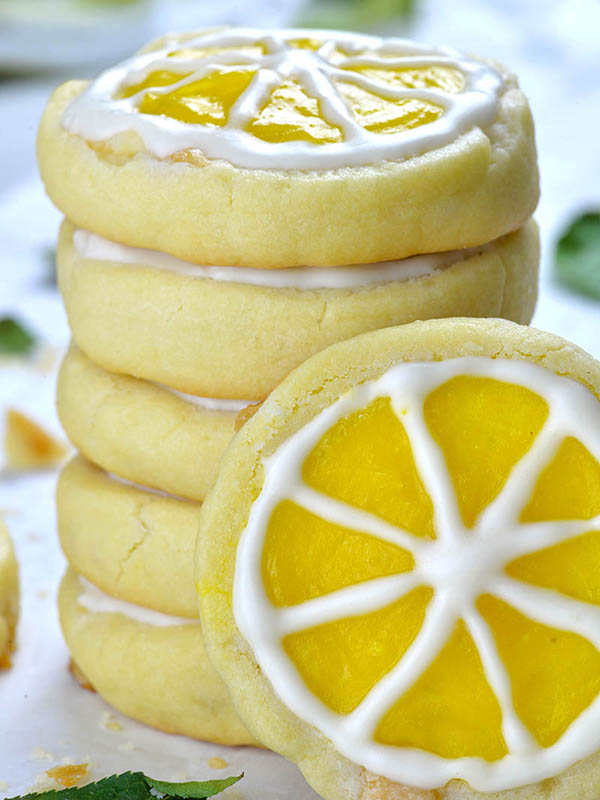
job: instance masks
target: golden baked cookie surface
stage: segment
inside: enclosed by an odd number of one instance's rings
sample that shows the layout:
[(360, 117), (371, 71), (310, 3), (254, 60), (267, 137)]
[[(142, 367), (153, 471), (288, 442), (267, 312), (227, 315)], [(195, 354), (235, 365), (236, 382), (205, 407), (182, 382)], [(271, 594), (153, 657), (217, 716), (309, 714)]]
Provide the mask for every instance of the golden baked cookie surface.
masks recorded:
[(226, 688), (208, 660), (198, 621), (172, 617), (115, 600), (81, 579), (73, 570), (67, 570), (59, 590), (58, 602), (61, 629), (78, 670), (104, 699), (126, 715), (167, 732), (224, 744), (253, 744), (253, 740), (239, 720), (228, 697)]
[[(238, 268), (221, 268), (213, 279), (189, 266), (156, 260), (157, 254), (124, 247), (81, 250), (72, 224), (68, 221), (62, 226), (58, 249), (59, 283), (75, 341), (88, 358), (112, 373), (124, 373), (206, 397), (260, 401), (299, 363), (328, 345), (363, 332), (420, 319), (461, 316), (505, 317), (524, 324), (530, 321), (536, 301), (539, 248), (537, 228), (534, 222), (478, 251), (455, 252), (385, 265), (371, 265), (359, 270), (366, 282), (321, 288), (318, 272), (336, 273), (341, 270), (268, 270), (281, 282), (269, 283), (263, 270), (239, 270), (256, 276), (251, 284), (235, 280)], [(67, 372), (59, 387), (59, 408), (68, 432), (80, 431), (75, 443), (82, 447), (92, 439), (69, 399), (80, 398), (96, 406), (101, 395), (110, 394), (98, 421), (95, 452), (85, 451), (94, 460), (106, 438), (99, 428), (109, 424), (108, 412), (117, 406), (122, 394), (94, 380), (94, 391), (84, 392), (92, 378), (88, 370), (73, 375), (67, 395), (60, 388), (66, 386)], [(188, 496), (191, 473), (182, 474), (183, 461), (172, 468), (171, 483), (157, 485)], [(153, 395), (152, 410), (167, 409), (165, 392), (159, 407), (157, 387), (145, 387), (144, 396)], [(121, 444), (131, 441), (142, 423), (142, 415), (122, 436)], [(207, 488), (204, 470), (199, 467), (197, 490)], [(145, 444), (142, 431), (136, 439), (143, 453)], [(392, 272), (376, 279), (381, 266)], [(167, 449), (164, 456), (173, 460), (174, 450)], [(148, 469), (157, 458), (145, 459)], [(116, 382), (125, 390), (127, 379)], [(159, 475), (157, 466), (152, 477), (155, 482)]]
[[(236, 415), (244, 406), (243, 402), (221, 403), (217, 400), (179, 394), (163, 386), (121, 374), (106, 371), (87, 357), (73, 344), (61, 364), (57, 388), (57, 409), (62, 424), (70, 440), (88, 459), (104, 469), (130, 481), (193, 500), (201, 501), (215, 478), (221, 456), (233, 435)], [(88, 409), (86, 414), (81, 413), (82, 408)]]
[[(266, 744), (296, 760), (313, 786), (327, 798), (368, 796), (371, 779), (390, 797), (416, 796), (481, 797), (492, 791), (502, 798), (560, 798), (568, 791), (591, 800), (598, 784), (595, 727), (600, 686), (600, 646), (594, 569), (600, 530), (599, 365), (566, 342), (507, 323), (455, 320), (425, 323), (364, 335), (317, 355), (291, 375), (238, 434), (202, 514), (201, 542), (214, 535), (227, 563), (217, 578), (211, 577), (213, 554), (199, 567), (201, 600), (208, 644), (240, 710)], [(227, 611), (218, 593), (232, 593), (233, 613)], [(240, 685), (250, 679), (253, 690), (242, 697)], [(546, 796), (535, 782), (550, 780)], [(258, 678), (250, 678), (253, 663), (260, 666)]]
[(61, 473), (57, 486), (57, 521), (61, 547), (71, 567), (111, 596), (168, 614), (192, 618), (198, 615), (197, 600), (194, 588), (193, 564), (199, 509), (199, 504), (119, 480), (78, 455), (68, 463)]

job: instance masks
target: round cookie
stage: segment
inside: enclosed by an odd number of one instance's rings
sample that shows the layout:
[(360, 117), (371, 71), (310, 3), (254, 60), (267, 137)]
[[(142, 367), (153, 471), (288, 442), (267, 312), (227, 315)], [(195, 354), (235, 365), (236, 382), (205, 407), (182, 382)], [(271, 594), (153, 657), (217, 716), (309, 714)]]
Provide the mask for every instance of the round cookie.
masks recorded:
[(503, 321), (454, 319), (423, 322), (362, 335), (316, 354), (287, 377), (234, 438), (200, 514), (198, 581), (203, 629), (211, 659), (227, 684), (241, 717), (266, 746), (296, 762), (311, 785), (327, 800), (531, 800), (594, 799), (600, 792), (598, 582), (598, 533), (600, 525), (600, 363), (560, 338)]
[(11, 539), (8, 530), (0, 518), (0, 669), (10, 666), (10, 655), (14, 646), (15, 631), (18, 617), (19, 600), (18, 567)]
[(245, 403), (231, 402), (222, 406), (217, 401), (189, 396), (183, 397), (163, 386), (127, 376), (108, 372), (88, 359), (76, 346), (72, 345), (61, 364), (57, 386), (57, 409), (63, 427), (69, 438), (86, 457), (106, 470), (134, 482), (195, 500), (202, 500), (216, 476), (221, 455), (233, 435), (236, 416)]
[[(309, 356), (336, 341), (367, 331), (425, 318), (460, 316), (503, 316), (522, 323), (529, 322), (536, 302), (539, 249), (537, 226), (531, 221), (517, 232), (497, 240), (479, 251), (447, 254), (391, 266), (397, 279), (340, 288), (295, 289), (295, 283), (316, 270), (302, 270), (299, 278), (293, 277), (291, 286), (256, 285), (223, 278), (221, 268), (218, 279), (197, 277), (169, 263), (168, 268), (157, 268), (155, 253), (117, 248), (120, 257), (132, 261), (100, 260), (93, 239), (82, 251), (92, 257), (82, 257), (74, 242), (74, 226), (67, 221), (61, 229), (58, 251), (59, 283), (75, 342), (88, 357), (111, 372), (122, 372), (202, 396), (262, 400), (286, 374)], [(361, 281), (376, 265), (369, 265), (356, 279)], [(285, 270), (276, 270), (277, 279), (285, 281)], [(100, 254), (107, 252), (100, 242)]]
[(326, 31), (255, 31), (231, 29), (167, 36), (128, 61), (100, 75), (91, 85), (73, 80), (56, 89), (43, 115), (38, 138), (39, 169), (52, 201), (79, 226), (128, 245), (153, 248), (195, 263), (241, 265), (263, 268), (304, 265), (333, 266), (403, 258), (412, 255), (481, 245), (522, 226), (534, 211), (539, 193), (533, 125), (528, 104), (514, 77), (503, 67), (405, 41)]
[(168, 614), (197, 618), (198, 612), (194, 585), (193, 562), (200, 504), (126, 483), (114, 478), (80, 456), (76, 456), (62, 471), (57, 486), (57, 507), (58, 529), (61, 545), (68, 562), (75, 570), (111, 596)]
[(253, 740), (237, 717), (225, 687), (207, 659), (199, 623), (164, 615), (114, 600), (78, 577), (74, 571), (68, 569), (61, 583), (58, 599), (61, 629), (78, 671), (105, 700), (126, 715), (167, 732), (228, 745), (253, 744)]

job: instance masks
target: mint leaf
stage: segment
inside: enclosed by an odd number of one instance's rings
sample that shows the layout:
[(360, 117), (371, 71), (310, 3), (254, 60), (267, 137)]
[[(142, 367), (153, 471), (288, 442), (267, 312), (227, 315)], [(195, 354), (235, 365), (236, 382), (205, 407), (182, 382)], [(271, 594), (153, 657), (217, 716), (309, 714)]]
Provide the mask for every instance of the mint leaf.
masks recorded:
[(578, 292), (595, 298), (600, 299), (600, 212), (588, 212), (577, 218), (559, 240), (557, 245), (555, 265), (556, 274), (561, 283)]
[(140, 772), (127, 772), (122, 774), (110, 776), (84, 786), (40, 792), (13, 798), (9, 800), (154, 800), (159, 796), (184, 800), (191, 798), (203, 800), (221, 792), (241, 779), (243, 775), (222, 779), (200, 782), (195, 781), (180, 783), (174, 783), (155, 780), (146, 776)]
[(193, 798), (196, 800), (203, 800), (221, 792), (236, 783), (243, 777), (243, 773), (238, 776), (234, 776), (223, 779), (217, 779), (209, 781), (199, 782), (194, 781), (181, 783), (172, 783), (146, 778), (147, 782), (154, 790), (170, 797), (185, 798)]
[(11, 798), (10, 800), (123, 800), (147, 800), (150, 796), (150, 788), (146, 782), (145, 777), (142, 772), (127, 772), (120, 775), (114, 775), (86, 785), (81, 787), (76, 787), (59, 790), (50, 790), (39, 793), (34, 793), (26, 795), (21, 798)]
[(35, 340), (32, 334), (27, 331), (24, 327), (11, 317), (5, 317), (0, 320), (0, 354), (21, 355), (25, 355), (29, 353), (35, 344)]

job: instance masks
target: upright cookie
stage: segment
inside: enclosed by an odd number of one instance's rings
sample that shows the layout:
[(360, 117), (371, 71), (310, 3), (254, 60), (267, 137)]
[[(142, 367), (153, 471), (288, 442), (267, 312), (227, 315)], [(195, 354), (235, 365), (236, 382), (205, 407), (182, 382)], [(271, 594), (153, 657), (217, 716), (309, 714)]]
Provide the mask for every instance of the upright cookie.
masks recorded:
[(242, 718), (262, 743), (294, 760), (325, 800), (476, 800), (596, 800), (600, 788), (600, 364), (565, 340), (503, 321), (449, 320), (424, 322), (362, 335), (322, 351), (293, 372), (271, 395), (235, 437), (201, 512), (199, 587), (204, 634), (213, 662), (226, 682)]

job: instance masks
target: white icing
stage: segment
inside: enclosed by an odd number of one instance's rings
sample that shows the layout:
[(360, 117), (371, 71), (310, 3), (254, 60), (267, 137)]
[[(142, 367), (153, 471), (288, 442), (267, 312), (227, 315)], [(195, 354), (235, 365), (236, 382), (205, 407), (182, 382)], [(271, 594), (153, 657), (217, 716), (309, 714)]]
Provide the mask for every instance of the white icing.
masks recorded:
[[(377, 380), (359, 385), (322, 412), (284, 442), (270, 458), (264, 460), (264, 482), (238, 546), (232, 604), (237, 625), (253, 649), (257, 661), (285, 705), (331, 740), (339, 752), (354, 762), (393, 781), (427, 789), (439, 788), (454, 778), (463, 779), (480, 792), (497, 792), (552, 777), (600, 748), (600, 695), (571, 725), (554, 745), (545, 749), (536, 743), (514, 710), (509, 676), (498, 652), (492, 632), (474, 604), (479, 593), (492, 593), (539, 623), (579, 633), (600, 650), (600, 607), (509, 578), (503, 568), (513, 559), (599, 528), (600, 519), (523, 523), (518, 520), (540, 472), (549, 463), (566, 435), (578, 438), (600, 461), (600, 404), (584, 386), (530, 362), (509, 359), (461, 358), (431, 363), (403, 363), (392, 368)], [(500, 493), (481, 514), (472, 529), (465, 529), (441, 451), (430, 434), (423, 418), (423, 400), (435, 387), (460, 374), (484, 376), (531, 388), (548, 402), (549, 416), (533, 445), (513, 469)], [(303, 484), (301, 476), (302, 463), (324, 434), (340, 419), (381, 396), (388, 396), (409, 437), (420, 477), (432, 501), (437, 538), (433, 541), (415, 536), (371, 514), (325, 496)], [(486, 675), (501, 705), (503, 733), (509, 754), (495, 763), (476, 758), (445, 759), (425, 751), (381, 745), (372, 738), (380, 719), (439, 654), (458, 619), (463, 619), (479, 651)], [(261, 560), (267, 523), (275, 506), (287, 498), (332, 522), (397, 544), (413, 553), (416, 566), (412, 573), (367, 581), (289, 608), (272, 607), (265, 593), (261, 573)], [(353, 712), (343, 717), (330, 710), (311, 693), (281, 646), (281, 638), (289, 632), (384, 607), (418, 585), (430, 585), (435, 591), (420, 632), (399, 663), (377, 683)]]
[(81, 258), (135, 265), (148, 266), (198, 278), (276, 288), (319, 289), (344, 289), (395, 281), (405, 281), (421, 277), (464, 260), (477, 253), (485, 251), (490, 245), (474, 248), (416, 256), (400, 260), (337, 268), (297, 267), (278, 269), (267, 269), (225, 266), (206, 266), (189, 263), (163, 252), (127, 246), (110, 241), (88, 231), (77, 229), (73, 235), (74, 247)]
[(146, 493), (169, 499), (174, 499), (183, 502), (195, 502), (185, 498), (171, 494), (163, 490), (156, 488), (140, 484), (125, 478), (115, 473), (109, 472), (105, 472), (106, 477), (113, 481), (140, 491)]
[[(241, 168), (294, 169), (333, 169), (401, 159), (444, 146), (474, 127), (486, 128), (495, 119), (499, 94), (503, 89), (503, 78), (493, 69), (480, 61), (469, 59), (448, 48), (433, 48), (405, 40), (319, 30), (264, 31), (240, 28), (201, 34), (183, 43), (173, 36), (161, 50), (138, 54), (101, 74), (63, 113), (64, 128), (91, 141), (102, 141), (127, 130), (137, 131), (148, 151), (162, 159), (184, 149), (198, 148), (208, 159), (223, 159)], [(166, 70), (182, 74), (182, 79), (171, 86), (152, 88), (154, 94), (166, 93), (215, 71), (220, 65), (243, 64), (256, 68), (256, 74), (232, 108), (225, 127), (184, 123), (166, 116), (142, 114), (136, 110), (144, 91), (125, 99), (115, 99), (119, 90), (143, 81), (153, 71)], [(308, 94), (318, 98), (325, 121), (342, 129), (345, 142), (322, 144), (298, 141), (273, 144), (256, 138), (244, 129), (255, 118), (267, 101), (271, 92), (289, 77), (298, 81)], [(375, 134), (361, 127), (336, 87), (336, 80), (350, 83), (391, 100), (424, 99), (445, 108), (438, 120), (398, 133)], [(462, 92), (451, 94), (435, 89), (397, 88), (353, 71), (354, 67), (408, 66), (440, 65), (454, 67), (464, 74), (465, 85)], [(205, 57), (174, 58), (167, 55), (179, 47), (242, 47), (261, 42), (267, 51), (260, 57), (233, 50)], [(325, 41), (317, 52), (295, 49), (287, 44), (288, 39), (307, 37)], [(339, 44), (350, 56), (334, 51)]]
[(199, 396), (185, 393), (163, 384), (156, 383), (155, 385), (163, 389), (168, 391), (186, 402), (208, 411), (214, 411), (234, 414), (238, 413), (249, 405), (257, 401), (232, 399), (226, 398), (216, 398)]
[(119, 614), (141, 623), (159, 627), (173, 627), (192, 624), (199, 625), (199, 620), (169, 615), (112, 597), (104, 593), (84, 577), (79, 576), (81, 590), (77, 599), (77, 603), (93, 614)]

